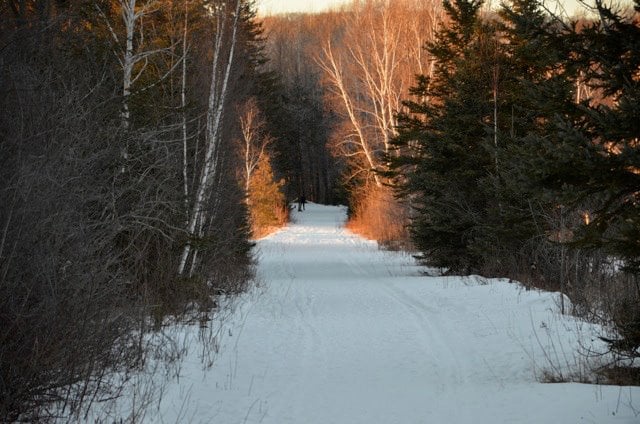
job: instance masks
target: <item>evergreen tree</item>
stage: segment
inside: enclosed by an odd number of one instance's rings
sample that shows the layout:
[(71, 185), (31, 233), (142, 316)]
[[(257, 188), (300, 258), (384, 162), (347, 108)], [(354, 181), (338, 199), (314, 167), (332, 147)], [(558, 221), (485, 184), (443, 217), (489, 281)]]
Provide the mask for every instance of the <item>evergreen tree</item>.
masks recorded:
[(539, 151), (539, 137), (547, 138), (552, 123), (558, 116), (570, 119), (575, 116), (571, 80), (567, 75), (574, 69), (561, 60), (565, 53), (558, 38), (555, 25), (535, 0), (514, 0), (502, 7), (498, 17), (479, 17), (479, 2), (460, 1), (443, 3), (452, 23), (427, 47), (436, 62), (434, 78), (419, 77), (412, 94), (419, 100), (405, 103), (410, 113), (400, 116), (400, 135), (395, 142), (402, 155), (390, 159), (403, 194), (412, 196), (417, 206), (412, 228), (416, 244), (430, 263), (457, 271), (479, 271), (510, 276), (537, 260), (532, 255), (537, 242), (548, 243), (541, 217), (556, 205), (542, 191), (539, 185), (531, 184), (535, 158)]
[[(563, 35), (563, 42), (570, 47), (574, 63), (583, 74), (587, 85), (596, 93), (597, 97), (588, 98), (581, 102), (578, 109), (579, 119), (569, 120), (564, 117), (555, 121), (554, 143), (545, 142), (540, 154), (541, 160), (537, 176), (545, 188), (556, 191), (566, 204), (575, 210), (586, 206), (590, 207), (588, 224), (576, 230), (575, 244), (582, 247), (603, 249), (611, 255), (624, 260), (626, 269), (636, 274), (640, 269), (640, 206), (638, 199), (640, 184), (640, 154), (638, 141), (640, 137), (640, 20), (637, 14), (627, 16), (597, 0), (598, 20), (579, 30), (574, 27)], [(635, 0), (635, 10), (640, 12), (640, 1)]]
[(479, 15), (482, 1), (457, 0), (443, 2), (451, 23), (439, 32), (435, 41), (427, 47), (436, 62), (433, 78), (419, 77), (412, 94), (419, 100), (405, 103), (409, 113), (399, 115), (399, 135), (393, 143), (402, 153), (398, 158), (390, 156), (389, 160), (397, 181), (402, 185), (402, 192), (412, 195), (417, 209), (411, 228), (414, 241), (430, 264), (448, 268), (452, 271), (473, 270), (479, 267), (479, 257), (470, 249), (476, 227), (484, 218), (487, 196), (484, 188), (477, 183), (493, 169), (494, 162), (482, 143), (492, 111), (490, 85), (493, 56), (485, 51), (494, 43), (491, 28), (482, 22)]
[(483, 185), (490, 186), (495, 197), (490, 203), (486, 221), (480, 226), (476, 246), (493, 272), (508, 276), (533, 263), (550, 261), (549, 257), (539, 258), (535, 256), (548, 250), (548, 240), (545, 235), (545, 219), (556, 206), (531, 179), (527, 171), (532, 164), (527, 158), (536, 156), (539, 145), (539, 137), (546, 137), (550, 129), (550, 124), (556, 116), (575, 116), (571, 78), (567, 75), (572, 71), (563, 64), (564, 52), (557, 36), (556, 25), (535, 0), (514, 0), (502, 6), (498, 28), (500, 42), (498, 47), (501, 60), (496, 63), (494, 85), (494, 124), (485, 140), (485, 144), (495, 157), (496, 170), (483, 181)]

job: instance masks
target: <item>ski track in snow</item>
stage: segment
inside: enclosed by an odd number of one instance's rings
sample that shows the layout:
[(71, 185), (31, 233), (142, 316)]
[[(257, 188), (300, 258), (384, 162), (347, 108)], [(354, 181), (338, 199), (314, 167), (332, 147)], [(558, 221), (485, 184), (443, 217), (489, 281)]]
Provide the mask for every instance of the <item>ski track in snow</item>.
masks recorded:
[(146, 417), (148, 422), (316, 424), (345, 423), (379, 424), (404, 423), (640, 423), (640, 389), (580, 384), (538, 384), (533, 369), (547, 367), (543, 347), (562, 367), (571, 364), (577, 356), (577, 337), (592, 339), (593, 327), (558, 315), (554, 294), (526, 290), (502, 280), (484, 280), (474, 277), (427, 277), (407, 254), (380, 251), (374, 242), (367, 241), (344, 229), (345, 209), (309, 203), (305, 212), (293, 212), (294, 223), (259, 242), (259, 285), (240, 300), (221, 341), (221, 350), (212, 368), (204, 372), (197, 357), (187, 358), (179, 382), (170, 384), (157, 410)]

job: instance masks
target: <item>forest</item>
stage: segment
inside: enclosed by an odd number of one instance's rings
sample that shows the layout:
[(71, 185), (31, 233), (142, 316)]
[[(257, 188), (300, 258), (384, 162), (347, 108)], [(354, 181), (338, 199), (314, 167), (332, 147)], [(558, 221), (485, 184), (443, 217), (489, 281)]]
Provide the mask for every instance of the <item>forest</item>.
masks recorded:
[(573, 313), (615, 327), (620, 337), (610, 343), (625, 356), (637, 357), (640, 344), (640, 284), (638, 277), (640, 255), (639, 174), (640, 3), (610, 5), (604, 1), (582, 2), (583, 14), (574, 18), (537, 0), (511, 0), (494, 9), (480, 1), (357, 1), (342, 10), (313, 15), (293, 15), (265, 19), (272, 66), (292, 80), (288, 86), (319, 85), (330, 130), (326, 145), (340, 169), (339, 192), (350, 207), (349, 228), (389, 248), (412, 250), (423, 263), (454, 275), (476, 274), (509, 278), (533, 287), (562, 292), (571, 299), (571, 306), (560, 305), (563, 313)]
[[(582, 16), (572, 17), (537, 0), (507, 0), (494, 8), (480, 0), (355, 0), (342, 8), (321, 13), (258, 16), (254, 0), (1, 0), (0, 17), (0, 421), (40, 421), (81, 416), (94, 402), (120, 396), (129, 376), (154, 357), (175, 358), (167, 345), (149, 342), (168, 322), (208, 321), (223, 299), (245, 291), (254, 277), (253, 241), (288, 222), (289, 204), (302, 196), (315, 203), (349, 205), (349, 229), (379, 242), (382, 248), (412, 251), (422, 263), (453, 275), (477, 274), (516, 280), (530, 287), (562, 292), (572, 301), (561, 310), (612, 326), (620, 336), (610, 341), (611, 349), (628, 358), (640, 357), (640, 0), (627, 4), (584, 1)], [(109, 377), (125, 376), (117, 386)]]

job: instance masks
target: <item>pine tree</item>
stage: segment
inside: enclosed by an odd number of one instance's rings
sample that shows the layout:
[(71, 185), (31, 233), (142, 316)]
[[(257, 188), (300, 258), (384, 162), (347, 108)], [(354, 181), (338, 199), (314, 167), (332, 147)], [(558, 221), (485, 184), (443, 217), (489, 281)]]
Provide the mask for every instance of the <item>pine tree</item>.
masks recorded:
[(556, 25), (534, 0), (514, 0), (503, 6), (498, 16), (479, 17), (479, 3), (464, 1), (444, 3), (451, 22), (428, 48), (436, 63), (434, 78), (420, 77), (412, 93), (418, 100), (405, 103), (410, 113), (400, 116), (401, 132), (395, 143), (402, 153), (399, 158), (390, 159), (403, 194), (412, 196), (418, 207), (412, 228), (415, 242), (431, 264), (457, 271), (480, 271), (502, 275), (512, 275), (536, 260), (532, 255), (537, 243), (548, 243), (547, 232), (542, 217), (557, 205), (557, 199), (547, 196), (541, 187), (537, 160), (542, 145), (551, 142), (550, 131), (558, 117), (574, 122), (576, 116), (572, 88), (574, 67), (563, 60), (567, 53), (559, 39)]

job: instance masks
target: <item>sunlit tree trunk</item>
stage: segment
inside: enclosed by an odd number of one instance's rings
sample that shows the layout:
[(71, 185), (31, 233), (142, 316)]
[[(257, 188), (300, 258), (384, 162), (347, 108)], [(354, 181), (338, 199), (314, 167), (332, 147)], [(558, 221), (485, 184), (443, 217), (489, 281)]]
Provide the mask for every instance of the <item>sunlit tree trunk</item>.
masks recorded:
[(409, 0), (392, 2), (363, 1), (354, 3), (349, 14), (345, 15), (345, 34), (340, 44), (332, 43), (329, 38), (325, 43), (319, 63), (328, 79), (353, 132), (337, 145), (338, 150), (344, 156), (350, 158), (354, 174), (365, 174), (380, 187), (382, 183), (377, 172), (385, 170), (384, 158), (391, 153), (391, 141), (397, 134), (396, 115), (402, 107), (401, 99), (406, 96), (409, 88), (413, 84), (415, 74), (431, 67), (429, 59), (423, 51), (424, 43), (433, 38), (442, 16), (441, 9), (436, 1), (420, 2)]
[(244, 161), (243, 166), (243, 178), (245, 194), (248, 198), (250, 184), (252, 175), (258, 164), (264, 155), (269, 144), (271, 143), (272, 139), (269, 135), (265, 133), (265, 127), (266, 123), (262, 117), (255, 98), (251, 98), (238, 110), (242, 139), (238, 142), (241, 155)]
[[(370, 143), (364, 132), (364, 123), (359, 119), (354, 102), (351, 95), (347, 90), (342, 65), (335, 56), (330, 42), (327, 43), (323, 50), (324, 57), (320, 62), (321, 66), (327, 74), (336, 92), (342, 103), (351, 124), (355, 132), (354, 136), (348, 138), (344, 143), (348, 145), (343, 151), (345, 156), (350, 156), (363, 155), (368, 169), (364, 168), (356, 171), (370, 173), (377, 169), (378, 165), (374, 159), (373, 154), (373, 148)], [(378, 175), (374, 173), (372, 175), (376, 185), (382, 186)], [(356, 141), (352, 141), (354, 137)], [(354, 150), (352, 146), (356, 147)]]

